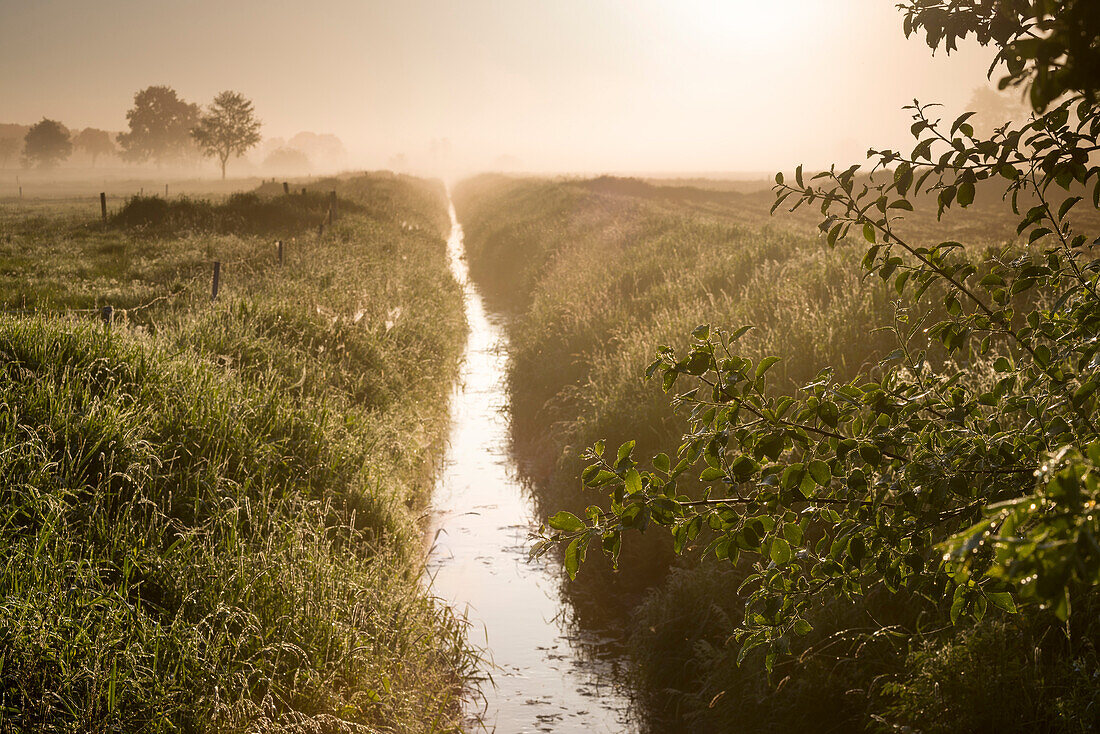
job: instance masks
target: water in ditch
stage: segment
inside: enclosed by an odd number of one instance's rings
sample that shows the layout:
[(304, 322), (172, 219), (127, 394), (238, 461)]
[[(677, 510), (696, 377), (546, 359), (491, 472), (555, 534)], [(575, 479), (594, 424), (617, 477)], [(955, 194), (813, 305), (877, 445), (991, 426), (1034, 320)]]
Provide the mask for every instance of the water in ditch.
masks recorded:
[(452, 426), (443, 470), (433, 495), (431, 536), (434, 540), (428, 567), (433, 592), (468, 615), (471, 643), (485, 648), (490, 661), (482, 687), (483, 698), (472, 703), (467, 712), (474, 730), (480, 720), (487, 731), (508, 734), (535, 732), (582, 732), (623, 734), (636, 731), (628, 698), (614, 682), (621, 673), (613, 641), (582, 632), (571, 623), (568, 605), (561, 592), (562, 574), (553, 561), (527, 562), (530, 532), (539, 525), (528, 496), (519, 480), (510, 449), (506, 374), (509, 346), (501, 315), (490, 313), (467, 274), (462, 231), (451, 205), (452, 229), (448, 244), (451, 268), (464, 290), (469, 333), (463, 368), (452, 399)]

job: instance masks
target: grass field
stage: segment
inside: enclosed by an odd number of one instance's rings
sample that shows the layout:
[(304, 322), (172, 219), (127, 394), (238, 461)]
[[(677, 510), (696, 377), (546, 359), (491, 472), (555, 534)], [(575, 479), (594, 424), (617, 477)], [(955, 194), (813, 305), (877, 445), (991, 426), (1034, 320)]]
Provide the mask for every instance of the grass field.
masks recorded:
[[(405, 177), (365, 175), (311, 184), (306, 195), (283, 196), (281, 185), (215, 201), (134, 199), (100, 223), (97, 199), (25, 200), (0, 207), (0, 431), (3, 435), (0, 531), (0, 731), (366, 731), (423, 732), (455, 730), (464, 682), (478, 660), (466, 645), (464, 625), (426, 592), (419, 580), (423, 543), (419, 523), (447, 425), (447, 398), (464, 341), (461, 295), (445, 264), (447, 217), (443, 186)], [(337, 220), (317, 235), (332, 189), (338, 194)], [(212, 262), (221, 262), (220, 295), (211, 301)], [(278, 264), (274, 239), (284, 240), (285, 263)], [(114, 309), (110, 326), (99, 318), (105, 305)]]
[[(773, 199), (768, 189), (619, 179), (555, 180), (483, 176), (463, 183), (454, 193), (475, 277), (497, 307), (507, 310), (514, 353), (510, 375), (516, 448), (544, 517), (563, 508), (575, 512), (607, 498), (580, 492), (580, 451), (600, 438), (610, 446), (635, 438), (640, 457), (676, 449), (686, 425), (657, 385), (642, 378), (659, 344), (682, 349), (696, 325), (754, 326), (739, 344), (745, 357), (778, 356), (776, 389), (791, 390), (831, 365), (841, 381), (869, 372), (898, 344), (887, 330), (900, 297), (887, 282), (864, 279), (859, 266), (865, 248), (857, 241), (827, 248), (813, 213), (769, 217)], [(650, 533), (625, 537), (621, 572), (590, 559), (568, 588), (583, 626), (612, 625), (627, 618), (638, 693), (654, 731), (836, 731), (876, 726), (871, 716), (884, 714), (927, 731), (955, 731), (954, 723), (967, 722), (962, 730), (1017, 730), (1023, 721), (1037, 730), (1086, 730), (1100, 708), (1094, 680), (1099, 670), (1094, 643), (1100, 636), (1095, 623), (1073, 631), (1074, 647), (1052, 630), (1053, 617), (1037, 611), (1010, 621), (989, 620), (961, 638), (923, 627), (925, 601), (872, 593), (861, 607), (825, 603), (814, 620), (814, 633), (768, 678), (759, 659), (736, 665), (737, 644), (729, 637), (742, 612), (736, 591), (746, 571), (715, 563), (677, 562), (669, 551), (670, 541)], [(901, 231), (922, 245), (958, 238), (976, 255), (990, 248), (1017, 247), (1014, 223), (995, 198), (981, 195), (974, 209), (940, 221), (918, 208)], [(1002, 665), (995, 675), (980, 662), (996, 648), (998, 659), (1032, 656), (1032, 664)], [(1010, 705), (984, 706), (1009, 689), (1021, 692)], [(858, 630), (885, 627), (901, 632), (866, 640)], [(929, 681), (951, 680), (947, 691)]]

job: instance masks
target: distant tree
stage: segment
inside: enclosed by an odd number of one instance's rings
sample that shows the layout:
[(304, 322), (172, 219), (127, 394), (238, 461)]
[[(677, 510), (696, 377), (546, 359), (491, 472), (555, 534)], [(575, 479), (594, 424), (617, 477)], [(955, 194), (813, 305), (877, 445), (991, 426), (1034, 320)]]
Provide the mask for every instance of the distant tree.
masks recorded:
[(280, 147), (274, 150), (266, 156), (263, 162), (264, 169), (274, 172), (285, 173), (305, 173), (311, 169), (311, 162), (308, 156), (301, 151), (293, 148)]
[(222, 177), (224, 179), (228, 159), (232, 156), (239, 157), (262, 140), (259, 133), (261, 122), (255, 117), (252, 102), (239, 93), (231, 91), (223, 91), (215, 97), (213, 102), (192, 131), (192, 135), (205, 156), (215, 156), (220, 160)]
[(339, 167), (345, 164), (347, 157), (347, 152), (345, 146), (339, 138), (331, 134), (319, 134), (303, 131), (295, 135), (286, 143), (286, 147), (297, 149), (307, 154), (314, 163), (321, 167), (332, 168)]
[(91, 157), (93, 168), (97, 159), (101, 155), (110, 155), (116, 153), (117, 149), (108, 132), (103, 130), (92, 128), (85, 128), (73, 138), (73, 143), (76, 148), (83, 151)]
[(122, 157), (132, 161), (141, 162), (153, 159), (160, 165), (168, 161), (185, 159), (195, 149), (190, 132), (198, 124), (200, 113), (198, 105), (182, 100), (172, 88), (165, 86), (151, 86), (134, 94), (134, 107), (126, 113), (130, 131), (118, 135), (118, 142), (122, 149)]
[(999, 92), (987, 86), (982, 86), (974, 89), (966, 108), (976, 113), (969, 121), (975, 131), (982, 135), (990, 136), (996, 128), (1008, 122), (1020, 122), (1026, 120), (1031, 112), (1020, 100), (1005, 92)]
[(24, 145), (23, 156), (28, 165), (36, 165), (43, 168), (53, 167), (70, 156), (72, 152), (72, 144), (68, 129), (57, 121), (43, 118), (40, 122), (31, 127), (24, 139)]
[(15, 157), (20, 151), (22, 147), (22, 141), (17, 138), (0, 138), (0, 168), (6, 167), (9, 161)]

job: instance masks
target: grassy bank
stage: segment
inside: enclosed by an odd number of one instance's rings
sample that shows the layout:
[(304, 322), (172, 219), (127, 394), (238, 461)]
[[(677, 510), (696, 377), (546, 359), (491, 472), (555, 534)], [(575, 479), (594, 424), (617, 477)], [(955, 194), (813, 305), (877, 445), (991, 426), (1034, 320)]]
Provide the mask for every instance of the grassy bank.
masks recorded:
[[(510, 379), (517, 445), (544, 516), (563, 508), (576, 512), (605, 498), (579, 491), (579, 452), (599, 438), (611, 446), (636, 438), (641, 457), (678, 446), (685, 425), (658, 386), (641, 379), (659, 344), (682, 349), (695, 325), (755, 326), (739, 343), (740, 354), (756, 361), (770, 354), (783, 359), (771, 371), (779, 391), (807, 382), (824, 366), (833, 366), (840, 381), (868, 372), (897, 345), (894, 335), (879, 329), (890, 324), (898, 294), (886, 282), (864, 279), (859, 266), (864, 250), (857, 242), (828, 249), (812, 214), (770, 218), (771, 192), (675, 186), (616, 179), (559, 181), (482, 177), (466, 182), (455, 191), (474, 275), (496, 305), (511, 312), (512, 364)], [(1095, 694), (1097, 624), (1083, 623), (1066, 639), (1051, 616), (1034, 609), (1014, 620), (990, 619), (963, 637), (924, 624), (925, 602), (884, 594), (870, 594), (862, 605), (824, 604), (813, 621), (815, 629), (769, 679), (759, 659), (736, 665), (737, 643), (729, 636), (742, 611), (736, 591), (746, 572), (714, 563), (676, 565), (667, 540), (651, 533), (624, 538), (623, 569), (618, 575), (590, 560), (569, 589), (582, 623), (599, 625), (630, 612), (630, 652), (636, 664), (637, 688), (655, 731), (740, 731), (839, 730), (877, 726), (875, 715), (930, 731), (999, 730), (1016, 715), (1016, 730), (1087, 730), (1100, 703)], [(956, 237), (978, 251), (1015, 242), (1014, 224), (990, 200), (961, 217), (913, 214), (904, 233), (918, 241)], [(1032, 656), (1029, 665), (982, 668), (983, 654), (1000, 643), (1004, 658)], [(993, 704), (1009, 690), (1020, 694), (1012, 703)], [(890, 629), (869, 642), (862, 631)], [(1021, 716), (1026, 701), (1045, 701)], [(983, 703), (981, 709), (967, 708), (968, 696)]]
[[(446, 424), (446, 401), (463, 342), (461, 295), (445, 264), (446, 207), (442, 186), (407, 178), (366, 176), (323, 182), (307, 197), (263, 190), (217, 202), (134, 200), (103, 224), (86, 201), (34, 202), (0, 211), (0, 331), (4, 497), (0, 533), (4, 564), (0, 579), (0, 709), (6, 727), (47, 731), (444, 731), (456, 728), (462, 684), (475, 661), (465, 643), (463, 626), (421, 589), (419, 513), (426, 501)], [(338, 217), (319, 240), (316, 230), (331, 190), (338, 191)], [(212, 303), (209, 280), (214, 260), (222, 263), (220, 294)], [(274, 237), (285, 241), (284, 265), (275, 260)], [(109, 328), (98, 318), (103, 305), (114, 309)]]

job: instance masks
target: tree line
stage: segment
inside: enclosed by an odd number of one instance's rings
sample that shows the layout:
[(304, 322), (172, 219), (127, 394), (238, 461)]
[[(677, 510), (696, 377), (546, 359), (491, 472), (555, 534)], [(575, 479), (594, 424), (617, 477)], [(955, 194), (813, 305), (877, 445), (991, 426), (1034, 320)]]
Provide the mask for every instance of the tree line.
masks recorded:
[[(122, 159), (136, 163), (176, 164), (194, 160), (197, 156), (217, 158), (224, 180), (229, 159), (241, 156), (260, 142), (261, 122), (257, 118), (251, 101), (238, 92), (226, 90), (218, 94), (204, 110), (194, 103), (186, 102), (169, 86), (150, 86), (135, 93), (133, 107), (127, 112), (128, 130), (113, 137), (106, 131), (88, 127), (75, 135), (59, 121), (45, 118), (31, 127), (23, 138), (21, 156), (25, 165), (49, 169), (68, 159), (77, 148), (91, 157), (93, 167), (98, 156), (118, 154)], [(19, 139), (0, 139), (0, 162), (5, 164), (18, 153)]]

